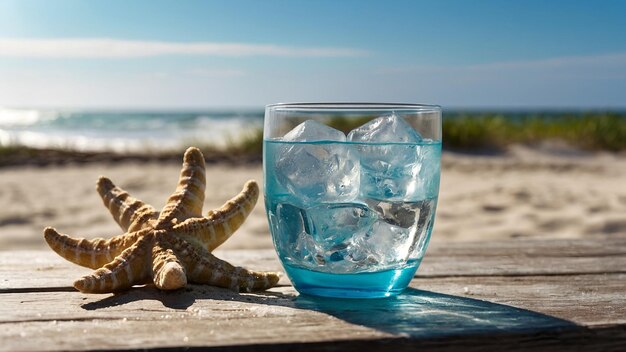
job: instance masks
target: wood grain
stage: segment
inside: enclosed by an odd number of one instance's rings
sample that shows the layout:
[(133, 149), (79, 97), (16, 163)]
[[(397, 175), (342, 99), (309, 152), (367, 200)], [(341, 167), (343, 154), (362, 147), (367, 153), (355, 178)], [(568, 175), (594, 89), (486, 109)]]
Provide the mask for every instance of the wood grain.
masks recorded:
[[(151, 286), (139, 287), (117, 295), (82, 294), (70, 287), (72, 280), (90, 271), (66, 262), (49, 251), (0, 252), (0, 350), (63, 350), (216, 348), (235, 351), (262, 350), (414, 350), (418, 348), (471, 351), (488, 349), (515, 350), (538, 348), (549, 350), (575, 349), (622, 350), (626, 344), (626, 239), (615, 238), (606, 240), (516, 241), (484, 243), (459, 243), (431, 248), (410, 288), (398, 297), (381, 300), (338, 300), (298, 296), (285, 277), (280, 286), (263, 293), (241, 294), (213, 287), (193, 285), (176, 292), (160, 292)], [(261, 251), (216, 251), (217, 255), (234, 263), (265, 270), (281, 269), (273, 250)]]

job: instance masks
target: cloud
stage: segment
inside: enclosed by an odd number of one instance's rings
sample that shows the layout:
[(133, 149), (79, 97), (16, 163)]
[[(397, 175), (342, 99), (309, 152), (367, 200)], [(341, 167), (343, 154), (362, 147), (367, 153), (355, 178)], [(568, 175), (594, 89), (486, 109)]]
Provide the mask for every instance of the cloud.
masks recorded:
[(437, 65), (408, 66), (398, 67), (386, 67), (377, 71), (381, 74), (393, 74), (416, 73), (430, 72), (434, 73), (441, 72), (450, 72), (455, 73), (462, 72), (471, 73), (507, 71), (538, 70), (544, 70), (579, 69), (600, 68), (607, 69), (614, 68), (621, 69), (626, 68), (626, 52), (622, 53), (615, 53), (595, 55), (561, 57), (533, 60), (511, 61), (464, 65), (451, 65), (447, 66)]
[(554, 70), (570, 68), (587, 68), (602, 67), (606, 68), (613, 67), (626, 67), (626, 53), (611, 53), (598, 55), (580, 56), (560, 57), (536, 60), (516, 61), (501, 62), (473, 65), (466, 67), (469, 69), (479, 71), (484, 70), (488, 71), (495, 70), (506, 70), (515, 69), (522, 70), (526, 69), (545, 70)]
[(109, 59), (116, 59), (174, 55), (225, 56), (235, 57), (240, 56), (308, 57), (351, 57), (367, 55), (366, 51), (352, 48), (330, 47), (295, 47), (270, 44), (226, 43), (210, 42), (177, 42), (125, 40), (106, 38), (88, 38), (74, 39), (70, 38), (42, 39), (28, 38), (24, 39), (10, 38), (0, 38), (0, 57), (41, 58)]
[(226, 68), (224, 69), (215, 69), (199, 68), (197, 69), (193, 69), (186, 71), (186, 73), (193, 76), (208, 77), (214, 78), (217, 77), (240, 77), (245, 75), (245, 72), (243, 70)]

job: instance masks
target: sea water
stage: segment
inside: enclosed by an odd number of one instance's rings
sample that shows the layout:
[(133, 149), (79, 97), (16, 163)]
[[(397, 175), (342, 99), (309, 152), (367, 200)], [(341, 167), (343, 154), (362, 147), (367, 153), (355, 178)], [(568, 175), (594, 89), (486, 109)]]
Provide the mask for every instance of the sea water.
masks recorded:
[(10, 109), (0, 107), (0, 147), (19, 146), (44, 149), (49, 148), (59, 148), (71, 150), (100, 152), (139, 153), (181, 151), (191, 145), (225, 147), (263, 128), (263, 111), (247, 109), (186, 111), (96, 110)]
[(295, 142), (282, 139), (264, 140), (265, 202), (274, 244), (287, 274), (298, 291), (315, 295), (339, 297), (383, 297), (397, 294), (407, 286), (421, 262), (432, 231), (439, 186), (441, 142), (421, 139), (418, 143), (383, 143), (340, 141)]

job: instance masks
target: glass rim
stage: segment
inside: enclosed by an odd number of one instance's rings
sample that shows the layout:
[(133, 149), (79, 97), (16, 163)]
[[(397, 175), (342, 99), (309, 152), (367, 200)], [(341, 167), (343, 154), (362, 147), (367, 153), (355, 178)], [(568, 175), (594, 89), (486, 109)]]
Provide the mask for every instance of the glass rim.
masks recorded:
[(366, 110), (405, 110), (426, 111), (441, 112), (442, 110), (441, 106), (429, 104), (405, 103), (387, 103), (355, 102), (292, 102), (290, 103), (276, 103), (266, 105), (266, 109), (275, 110), (291, 110), (308, 111), (341, 110), (351, 111)]

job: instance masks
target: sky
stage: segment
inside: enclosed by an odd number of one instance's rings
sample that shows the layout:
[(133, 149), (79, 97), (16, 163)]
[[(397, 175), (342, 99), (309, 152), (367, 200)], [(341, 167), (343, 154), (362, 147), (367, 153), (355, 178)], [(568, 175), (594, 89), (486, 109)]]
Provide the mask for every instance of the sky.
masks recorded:
[(275, 102), (314, 101), (404, 102), (440, 104), (445, 108), (524, 108), (625, 109), (626, 101), (626, 1), (531, 1), (459, 1), (275, 0), (253, 1), (148, 1), (0, 0), (0, 107), (32, 107), (192, 109), (218, 107), (258, 107)]

